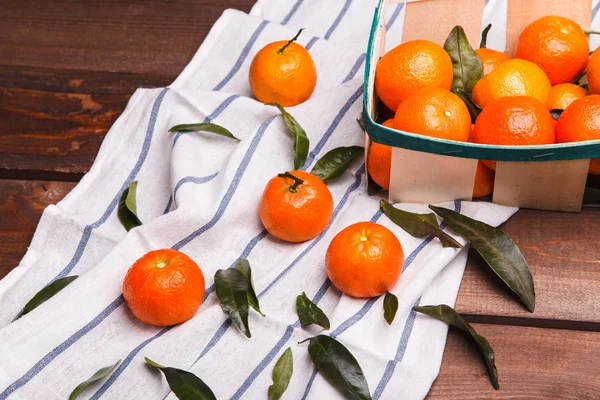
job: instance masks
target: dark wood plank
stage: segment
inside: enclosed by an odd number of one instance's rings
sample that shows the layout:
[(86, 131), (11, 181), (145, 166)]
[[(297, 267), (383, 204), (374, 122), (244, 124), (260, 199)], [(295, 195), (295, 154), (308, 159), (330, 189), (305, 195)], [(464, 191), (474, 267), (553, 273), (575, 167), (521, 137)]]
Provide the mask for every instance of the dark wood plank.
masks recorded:
[(5, 276), (8, 272), (19, 264), (29, 245), (43, 210), (50, 204), (54, 204), (61, 200), (76, 184), (68, 182), (32, 181), (0, 180), (0, 244), (0, 279)]
[(535, 313), (530, 313), (520, 304), (518, 300), (489, 270), (482, 259), (475, 254), (471, 255), (458, 296), (456, 306), (457, 312), (469, 314), (470, 321), (518, 324), (526, 325), (593, 330), (600, 330), (600, 243), (597, 237), (597, 231), (600, 224), (600, 209), (585, 209), (582, 213), (566, 213), (529, 210), (521, 210), (506, 223), (503, 228), (519, 247), (530, 265), (533, 274), (536, 293), (536, 306)]
[(490, 383), (484, 363), (475, 346), (470, 344), (461, 334), (452, 328), (449, 334), (440, 373), (427, 398), (432, 399), (541, 399), (583, 400), (588, 399), (598, 399), (600, 392), (600, 364), (597, 360), (600, 356), (600, 333), (496, 325), (474, 324), (475, 329), (488, 339), (494, 350), (499, 377), (500, 390), (494, 390)]

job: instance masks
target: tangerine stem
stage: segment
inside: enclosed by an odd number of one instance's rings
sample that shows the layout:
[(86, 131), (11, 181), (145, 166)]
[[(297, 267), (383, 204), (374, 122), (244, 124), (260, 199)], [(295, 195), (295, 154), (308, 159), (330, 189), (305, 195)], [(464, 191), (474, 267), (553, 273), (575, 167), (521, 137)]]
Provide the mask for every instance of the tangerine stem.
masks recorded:
[(277, 51), (277, 53), (281, 55), (284, 54), (284, 50), (293, 42), (297, 40), (299, 36), (302, 32), (304, 29), (305, 28), (301, 28), (295, 36), (285, 44), (282, 48)]
[(600, 34), (600, 31), (588, 30), (584, 30), (584, 33), (587, 35), (596, 34)]
[(486, 48), (487, 41), (487, 37), (488, 33), (492, 26), (491, 22), (483, 31), (482, 33), (480, 45), (480, 48)]
[(290, 193), (295, 193), (297, 190), (299, 185), (306, 183), (302, 180), (303, 179), (298, 178), (290, 173), (291, 172), (286, 172), (283, 174), (278, 174), (279, 177), (286, 177), (291, 179), (294, 180), (294, 184), (289, 188)]

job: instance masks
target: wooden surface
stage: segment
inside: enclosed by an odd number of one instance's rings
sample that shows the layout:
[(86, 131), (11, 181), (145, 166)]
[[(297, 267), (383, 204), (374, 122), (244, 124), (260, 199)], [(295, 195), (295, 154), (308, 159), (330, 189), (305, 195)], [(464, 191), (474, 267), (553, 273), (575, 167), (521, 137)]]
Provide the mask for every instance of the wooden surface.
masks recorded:
[[(174, 79), (190, 59), (214, 22), (226, 7), (250, 10), (253, 0), (139, 1), (66, 1), (3, 0), (0, 9), (0, 122), (0, 278), (17, 265), (25, 252), (44, 208), (59, 201), (89, 169), (107, 130), (122, 111), (136, 87), (163, 87)], [(456, 306), (490, 342), (496, 352), (501, 389), (494, 392), (476, 349), (454, 330), (450, 331), (440, 374), (428, 397), (438, 399), (521, 398), (599, 399), (600, 392), (600, 245), (598, 239), (600, 209), (586, 209), (580, 214), (521, 210), (503, 227), (522, 250), (532, 269), (536, 290), (536, 312), (528, 313), (484, 266), (477, 254), (471, 254)]]

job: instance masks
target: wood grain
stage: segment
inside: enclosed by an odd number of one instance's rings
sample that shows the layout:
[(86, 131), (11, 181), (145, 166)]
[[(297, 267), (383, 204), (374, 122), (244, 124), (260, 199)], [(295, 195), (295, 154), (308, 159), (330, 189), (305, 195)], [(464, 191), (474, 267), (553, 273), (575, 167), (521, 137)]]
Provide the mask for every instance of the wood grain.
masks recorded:
[(10, 270), (17, 266), (25, 253), (33, 235), (43, 211), (48, 205), (58, 203), (76, 184), (68, 182), (34, 181), (0, 180), (0, 244), (0, 279), (4, 277)]
[(500, 390), (496, 391), (492, 388), (483, 360), (476, 349), (458, 330), (450, 330), (439, 375), (426, 399), (533, 399), (590, 400), (599, 398), (600, 390), (600, 365), (597, 361), (600, 356), (600, 333), (497, 325), (473, 324), (474, 328), (488, 340), (494, 349), (499, 377)]

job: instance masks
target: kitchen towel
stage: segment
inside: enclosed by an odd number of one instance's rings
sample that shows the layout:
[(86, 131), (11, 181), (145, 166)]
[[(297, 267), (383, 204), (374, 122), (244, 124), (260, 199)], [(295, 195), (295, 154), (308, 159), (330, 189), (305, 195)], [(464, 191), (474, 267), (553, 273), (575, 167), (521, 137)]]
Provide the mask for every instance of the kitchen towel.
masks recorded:
[[(305, 170), (328, 151), (338, 146), (363, 145), (364, 135), (356, 121), (362, 109), (363, 59), (376, 0), (260, 0), (249, 15), (230, 9), (220, 17), (188, 66), (169, 88), (138, 89), (105, 138), (92, 169), (63, 201), (46, 209), (28, 251), (19, 266), (0, 282), (0, 399), (66, 399), (74, 387), (102, 367), (123, 360), (111, 376), (82, 393), (81, 399), (175, 399), (162, 376), (144, 364), (144, 357), (195, 373), (211, 387), (218, 399), (265, 399), (275, 361), (288, 346), (293, 349), (294, 373), (284, 399), (336, 399), (341, 395), (313, 368), (305, 345), (296, 343), (322, 331), (316, 328), (300, 329), (295, 310), (295, 297), (304, 291), (331, 319), (331, 330), (325, 331), (348, 347), (362, 366), (374, 399), (422, 399), (439, 372), (448, 327), (443, 323), (410, 311), (413, 304), (454, 304), (466, 262), (467, 249), (444, 249), (436, 238), (414, 238), (393, 224), (379, 211), (379, 196), (367, 196), (364, 160), (356, 160), (342, 177), (328, 185), (336, 204), (331, 224), (319, 237), (301, 244), (284, 243), (268, 235), (257, 217), (257, 205), (266, 182), (279, 172), (293, 169), (292, 143), (278, 110), (253, 100), (248, 85), (248, 68), (255, 53), (268, 43), (293, 37), (299, 28), (305, 28), (298, 41), (310, 51), (319, 72), (315, 93), (303, 104), (287, 109), (305, 129), (311, 143)], [(400, 300), (395, 322), (389, 327), (383, 318), (382, 298), (356, 299), (340, 294), (325, 277), (324, 254), (333, 236), (351, 223), (370, 220), (383, 224), (398, 236), (406, 253), (402, 277), (392, 291)], [(196, 315), (184, 324), (168, 328), (153, 327), (140, 322), (131, 314), (121, 294), (122, 279), (133, 262), (147, 252), (161, 247), (183, 250), (199, 264), (206, 278), (207, 297)], [(248, 258), (265, 318), (251, 311), (250, 324), (252, 338), (248, 339), (225, 317), (214, 295), (213, 277), (216, 270), (232, 266), (240, 256)], [(490, 204), (459, 201), (442, 205), (496, 226), (510, 217), (517, 209)], [(143, 225), (127, 233), (117, 219), (116, 210), (122, 191), (137, 180), (137, 210)], [(36, 292), (57, 278), (76, 275), (80, 277), (33, 312), (13, 322), (22, 307)], [(238, 142), (206, 133), (168, 133), (173, 125), (203, 121), (221, 124), (243, 141)], [(394, 4), (387, 10), (388, 48), (401, 40), (404, 4)], [(486, 25), (498, 9), (506, 8), (506, 0), (489, 1), (482, 25)], [(398, 204), (407, 211), (428, 212), (424, 205)]]

